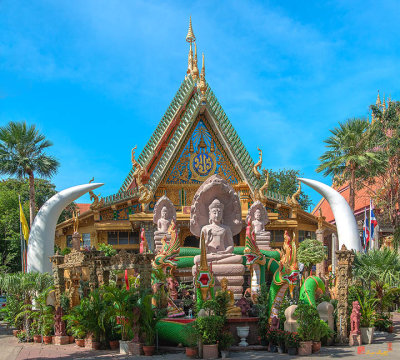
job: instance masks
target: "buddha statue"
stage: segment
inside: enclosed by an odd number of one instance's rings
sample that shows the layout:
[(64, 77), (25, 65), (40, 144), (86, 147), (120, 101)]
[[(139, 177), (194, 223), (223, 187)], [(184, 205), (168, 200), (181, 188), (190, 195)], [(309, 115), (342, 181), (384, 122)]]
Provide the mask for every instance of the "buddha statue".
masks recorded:
[(229, 298), (229, 302), (227, 308), (227, 317), (230, 318), (237, 317), (241, 317), (242, 313), (241, 308), (235, 305), (234, 295), (232, 291), (228, 289), (228, 282), (227, 278), (223, 278), (220, 283), (221, 287), (221, 289), (216, 293), (217, 295), (222, 292), (226, 292), (228, 294)]
[(174, 206), (170, 200), (167, 196), (163, 195), (157, 202), (154, 207), (153, 223), (157, 226), (157, 230), (154, 231), (154, 235), (155, 253), (158, 253), (161, 249), (164, 241), (168, 243), (171, 238), (170, 234), (168, 233), (168, 229), (170, 225), (172, 220), (176, 221), (176, 210)]
[(154, 234), (167, 234), (168, 232), (168, 228), (171, 222), (171, 221), (168, 217), (168, 210), (166, 206), (163, 206), (162, 210), (161, 208), (161, 217), (158, 219), (157, 224), (157, 231), (154, 232)]
[[(232, 233), (230, 228), (222, 223), (224, 206), (216, 197), (209, 206), (209, 224), (202, 227), (201, 232), (201, 236), (204, 236), (207, 255), (207, 261), (213, 264), (227, 264), (242, 263), (242, 256), (233, 254), (234, 246)], [(194, 258), (194, 263), (197, 264), (200, 262), (200, 254)]]
[(264, 205), (259, 201), (257, 199), (249, 209), (246, 221), (248, 223), (250, 220), (253, 229), (256, 236), (256, 241), (257, 245), (260, 249), (267, 250), (271, 250), (270, 245), (270, 232), (265, 231), (265, 227), (269, 220), (267, 212)]

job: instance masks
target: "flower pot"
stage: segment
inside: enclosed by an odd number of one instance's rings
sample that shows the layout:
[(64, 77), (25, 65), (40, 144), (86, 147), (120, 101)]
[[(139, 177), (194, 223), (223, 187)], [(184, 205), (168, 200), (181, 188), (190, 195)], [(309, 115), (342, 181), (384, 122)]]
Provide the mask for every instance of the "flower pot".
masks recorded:
[(271, 344), (269, 346), (269, 351), (273, 353), (277, 352), (277, 345)]
[(197, 347), (186, 347), (186, 356), (190, 358), (194, 358), (197, 357)]
[(70, 344), (74, 343), (74, 337), (73, 336), (69, 336), (69, 342)]
[(307, 355), (311, 355), (312, 353), (312, 341), (302, 341), (304, 342), (300, 342), (300, 345), (298, 351), (298, 355), (303, 355), (301, 356)]
[(86, 339), (85, 342), (85, 348), (89, 349), (98, 350), (100, 349), (100, 342), (94, 341), (90, 339)]
[(117, 350), (119, 347), (119, 340), (111, 340), (109, 341), (110, 349), (113, 350)]
[(239, 344), (239, 346), (245, 347), (249, 345), (248, 344), (246, 341), (247, 336), (248, 338), (249, 332), (249, 326), (244, 326), (242, 327), (237, 327), (237, 334), (238, 336), (241, 340)]
[(75, 341), (76, 345), (80, 347), (84, 347), (85, 345), (85, 339), (75, 339)]
[(128, 343), (129, 350), (129, 354), (132, 355), (139, 356), (144, 354), (143, 351), (143, 344), (138, 342), (134, 342), (132, 341)]
[(321, 347), (321, 341), (315, 342), (313, 340), (312, 347), (312, 353), (316, 353), (320, 351)]
[(394, 329), (393, 325), (391, 326), (389, 326), (388, 329), (388, 333), (393, 333), (393, 329)]
[(153, 345), (149, 346), (143, 345), (143, 351), (145, 356), (152, 356), (154, 354), (155, 350), (155, 346)]
[(20, 330), (16, 329), (12, 331), (14, 337), (17, 337), (17, 333), (18, 334)]
[(371, 344), (373, 340), (374, 331), (374, 327), (370, 327), (366, 328), (367, 327), (362, 327), (360, 328), (361, 332), (361, 337), (363, 345), (364, 344)]
[(230, 351), (228, 350), (221, 350), (221, 357), (224, 359), (229, 358), (230, 354)]
[(203, 359), (217, 359), (218, 357), (218, 344), (214, 344), (210, 345), (203, 345)]
[(288, 348), (288, 354), (291, 355), (297, 355), (297, 348)]
[(123, 354), (128, 355), (129, 353), (129, 341), (125, 341), (121, 340), (119, 342), (120, 354)]
[(42, 336), (40, 335), (34, 335), (33, 338), (35, 343), (41, 343), (42, 341)]
[(51, 344), (52, 342), (52, 336), (43, 336), (43, 342), (46, 344)]

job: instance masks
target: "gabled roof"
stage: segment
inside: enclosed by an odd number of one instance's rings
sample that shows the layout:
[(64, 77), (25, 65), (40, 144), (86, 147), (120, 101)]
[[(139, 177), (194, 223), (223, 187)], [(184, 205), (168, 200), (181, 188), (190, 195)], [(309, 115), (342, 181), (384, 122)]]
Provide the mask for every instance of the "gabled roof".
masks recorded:
[[(149, 141), (138, 158), (138, 162), (145, 168), (147, 168), (162, 140), (164, 134), (172, 125), (175, 126), (172, 134), (167, 141), (165, 149), (151, 173), (147, 186), (154, 192), (168, 169), (197, 116), (200, 111), (201, 103), (201, 94), (197, 89), (196, 84), (189, 75), (183, 82), (167, 111), (163, 117)], [(240, 174), (247, 183), (253, 188), (259, 185), (257, 180), (252, 171), (254, 163), (248, 152), (211, 89), (207, 86), (205, 111), (216, 129), (219, 136), (228, 150)], [(133, 180), (133, 171), (131, 170), (120, 189), (120, 193), (126, 192)], [(172, 121), (176, 119), (177, 114), (180, 114), (179, 122), (176, 124)]]

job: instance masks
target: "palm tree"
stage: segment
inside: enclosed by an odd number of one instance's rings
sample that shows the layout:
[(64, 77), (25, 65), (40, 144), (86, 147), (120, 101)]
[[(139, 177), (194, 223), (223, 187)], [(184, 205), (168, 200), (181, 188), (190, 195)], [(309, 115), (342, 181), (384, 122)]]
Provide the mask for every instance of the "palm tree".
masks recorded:
[(29, 176), (30, 219), (31, 227), (35, 216), (35, 197), (34, 174), (36, 173), (42, 177), (50, 177), (56, 173), (59, 163), (55, 158), (44, 153), (45, 149), (53, 145), (46, 139), (44, 135), (40, 134), (34, 125), (28, 127), (25, 122), (10, 122), (5, 126), (0, 128), (0, 173), (23, 178)]
[(381, 308), (385, 290), (385, 285), (394, 286), (400, 286), (400, 257), (398, 253), (387, 248), (382, 249), (384, 250), (371, 250), (366, 253), (356, 253), (354, 264), (354, 274), (355, 278), (359, 279), (368, 287), (374, 287), (379, 301), (380, 308)]
[(369, 176), (371, 167), (378, 164), (382, 161), (379, 152), (374, 150), (377, 144), (372, 144), (372, 137), (368, 120), (364, 119), (352, 118), (343, 123), (339, 123), (339, 126), (329, 131), (333, 134), (324, 141), (328, 149), (319, 159), (321, 163), (316, 171), (323, 172), (325, 177), (329, 175), (333, 176), (335, 181), (349, 181), (350, 192), (349, 201), (350, 208), (354, 211), (355, 201), (356, 175), (363, 180), (363, 172), (369, 170)]

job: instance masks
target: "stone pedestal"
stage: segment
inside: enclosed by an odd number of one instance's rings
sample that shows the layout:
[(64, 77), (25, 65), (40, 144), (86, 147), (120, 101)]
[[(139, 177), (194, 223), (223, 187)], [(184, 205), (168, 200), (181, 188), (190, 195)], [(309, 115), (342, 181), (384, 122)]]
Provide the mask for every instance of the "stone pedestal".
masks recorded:
[(352, 346), (361, 346), (362, 344), (361, 338), (361, 334), (351, 333), (350, 334), (349, 341), (349, 345)]
[(78, 251), (80, 250), (81, 239), (81, 235), (77, 232), (74, 232), (72, 236), (72, 249), (74, 249)]
[(155, 254), (158, 254), (162, 248), (162, 241), (161, 241), (166, 235), (166, 239), (167, 243), (169, 243), (171, 239), (171, 238), (170, 234), (154, 234), (154, 244)]
[(295, 318), (294, 313), (297, 307), (297, 305), (290, 305), (285, 311), (285, 315), (286, 319), (284, 323), (284, 330), (287, 331), (293, 332), (297, 332), (299, 326), (297, 322), (297, 318)]
[(69, 336), (56, 336), (52, 337), (54, 338), (54, 345), (64, 345), (69, 344)]
[(256, 243), (259, 249), (264, 250), (270, 251), (273, 250), (270, 246), (270, 239), (271, 237), (270, 232), (266, 232), (266, 234), (256, 234)]
[[(241, 264), (212, 264), (212, 272), (214, 276), (215, 280), (215, 291), (220, 287), (220, 281), (225, 277), (228, 281), (228, 289), (232, 291), (234, 294), (235, 301), (241, 298), (243, 294), (243, 286), (244, 280), (245, 266)], [(192, 267), (192, 274), (194, 277), (196, 270), (196, 265)]]

